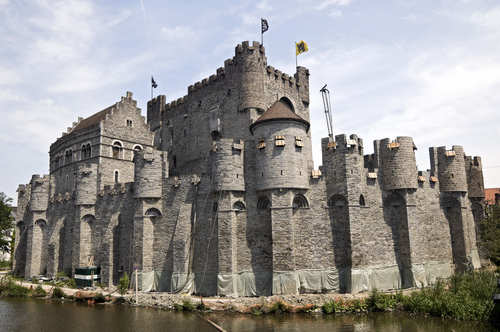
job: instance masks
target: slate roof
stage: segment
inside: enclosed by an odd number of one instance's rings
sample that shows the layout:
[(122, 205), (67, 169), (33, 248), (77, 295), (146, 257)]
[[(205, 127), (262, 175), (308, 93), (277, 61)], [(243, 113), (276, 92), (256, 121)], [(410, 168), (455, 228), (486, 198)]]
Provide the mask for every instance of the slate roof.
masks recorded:
[(104, 120), (107, 114), (111, 114), (111, 111), (112, 107), (109, 107), (89, 117), (84, 119), (77, 124), (70, 132), (74, 132), (93, 125), (98, 123), (102, 120)]
[(295, 121), (300, 122), (306, 125), (306, 131), (309, 131), (310, 123), (298, 115), (293, 112), (284, 102), (278, 100), (258, 119), (253, 123), (249, 127), (251, 133), (253, 134), (253, 128), (258, 125), (267, 122), (287, 120)]

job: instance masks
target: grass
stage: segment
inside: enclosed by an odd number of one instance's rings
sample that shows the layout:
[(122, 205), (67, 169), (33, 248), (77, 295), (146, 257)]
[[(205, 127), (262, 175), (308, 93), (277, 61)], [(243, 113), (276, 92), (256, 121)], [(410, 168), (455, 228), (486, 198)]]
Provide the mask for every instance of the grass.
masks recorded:
[(447, 280), (438, 280), (434, 286), (424, 288), (420, 291), (415, 291), (406, 297), (401, 291), (394, 294), (388, 294), (380, 293), (377, 289), (373, 289), (364, 304), (362, 300), (356, 300), (347, 303), (340, 299), (333, 302), (325, 303), (322, 307), (323, 312), (332, 313), (361, 310), (366, 309), (370, 311), (385, 311), (395, 309), (409, 311), (422, 314), (429, 314), (434, 316), (468, 320), (489, 320), (500, 316), (500, 306), (495, 306), (492, 300), (492, 293), (500, 293), (497, 283), (497, 275), (489, 271), (472, 271), (463, 273), (457, 273)]

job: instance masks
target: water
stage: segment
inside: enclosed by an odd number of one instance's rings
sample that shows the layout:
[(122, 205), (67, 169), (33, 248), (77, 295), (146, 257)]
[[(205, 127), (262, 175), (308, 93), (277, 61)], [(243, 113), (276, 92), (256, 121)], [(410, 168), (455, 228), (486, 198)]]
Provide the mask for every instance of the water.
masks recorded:
[[(214, 328), (193, 312), (179, 312), (148, 308), (138, 308), (126, 306), (95, 306), (67, 301), (52, 301), (16, 298), (0, 298), (0, 331), (16, 331), (84, 332), (94, 332), (101, 331), (114, 332), (139, 331), (217, 332)], [(230, 314), (207, 314), (206, 317), (230, 332), (304, 331), (311, 332), (334, 331), (359, 332), (363, 331), (412, 332), (455, 331), (455, 332), (486, 331), (499, 331), (500, 327), (480, 322), (458, 321), (433, 317), (413, 316), (408, 314), (384, 313), (372, 313), (361, 315), (347, 315), (341, 316), (313, 314), (290, 314), (257, 316)]]

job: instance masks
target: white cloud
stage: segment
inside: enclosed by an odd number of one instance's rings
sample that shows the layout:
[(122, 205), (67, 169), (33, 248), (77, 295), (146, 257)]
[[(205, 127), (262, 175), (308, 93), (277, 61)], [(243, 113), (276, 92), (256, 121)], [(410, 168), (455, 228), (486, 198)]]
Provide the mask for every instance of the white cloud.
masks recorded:
[(500, 28), (500, 6), (498, 6), (486, 12), (475, 12), (471, 17), (471, 22), (477, 25), (484, 27), (493, 29), (497, 29)]
[(328, 14), (328, 17), (337, 18), (339, 18), (343, 16), (343, 13), (341, 11), (337, 10), (334, 10)]
[(322, 10), (332, 5), (342, 6), (346, 6), (350, 4), (353, 0), (327, 0), (315, 7), (318, 10)]

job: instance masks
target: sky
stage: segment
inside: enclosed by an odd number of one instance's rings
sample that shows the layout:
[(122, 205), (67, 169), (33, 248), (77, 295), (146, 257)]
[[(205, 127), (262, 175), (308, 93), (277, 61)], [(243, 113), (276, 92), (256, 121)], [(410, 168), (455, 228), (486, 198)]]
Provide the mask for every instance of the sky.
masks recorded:
[(164, 94), (168, 102), (186, 95), (188, 86), (212, 75), (228, 59), (233, 57), (235, 47), (243, 41), (261, 41), (260, 20), (266, 18), (270, 29), (263, 34), (268, 64), (290, 75), (295, 73), (295, 42), (306, 41), (310, 50), (298, 56), (298, 65), (310, 69), (311, 121), (315, 167), (321, 165), (320, 139), (328, 135), (320, 90), (326, 83), (330, 92), (334, 134), (355, 134), (364, 139), (365, 154), (373, 153), (373, 140), (410, 135), (418, 148), (416, 154), (419, 171), (430, 168), (429, 147), (462, 145), (467, 155), (482, 157), (486, 189), (500, 187), (500, 23), (500, 2), (496, 0), (373, 0), (173, 1), (138, 0), (102, 1), (0, 0), (0, 145), (3, 151), (0, 161), (0, 190), (16, 201), (18, 184), (28, 184), (33, 174), (48, 174), (49, 148), (79, 117), (87, 117), (115, 103), (130, 90), (145, 116), (147, 101), (151, 98), (150, 79), (152, 74), (158, 84), (155, 95)]

